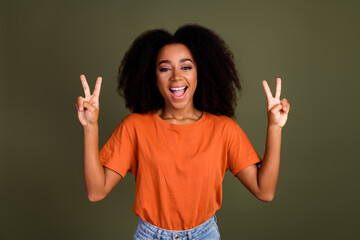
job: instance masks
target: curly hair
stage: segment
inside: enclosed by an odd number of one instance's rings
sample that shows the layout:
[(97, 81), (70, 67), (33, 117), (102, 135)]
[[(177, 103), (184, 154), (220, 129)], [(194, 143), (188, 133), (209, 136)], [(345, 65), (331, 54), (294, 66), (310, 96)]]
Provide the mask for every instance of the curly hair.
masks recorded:
[(173, 35), (166, 31), (161, 29), (157, 29), (144, 32), (134, 41), (124, 57), (119, 68), (118, 83), (117, 92), (126, 99), (126, 107), (135, 113), (143, 113), (154, 112), (164, 107), (164, 100), (159, 91), (156, 85), (156, 61), (159, 50), (166, 45), (178, 43), (184, 44), (191, 52), (197, 67), (197, 87), (194, 94), (194, 107), (199, 110), (208, 112), (217, 115), (225, 115), (231, 118), (234, 114), (234, 109), (236, 105), (236, 90), (241, 90), (241, 86), (233, 60), (233, 55), (223, 40), (214, 32), (204, 27), (198, 25), (190, 24), (179, 28)]

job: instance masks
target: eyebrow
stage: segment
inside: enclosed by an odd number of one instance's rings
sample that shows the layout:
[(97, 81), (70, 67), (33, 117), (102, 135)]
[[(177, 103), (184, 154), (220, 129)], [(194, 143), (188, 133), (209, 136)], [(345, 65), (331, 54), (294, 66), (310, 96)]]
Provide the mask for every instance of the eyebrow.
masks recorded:
[[(162, 64), (163, 63), (171, 63), (171, 61), (167, 60), (162, 60), (164, 61), (160, 61), (158, 65)], [(188, 61), (193, 62), (191, 59), (187, 58), (183, 59), (181, 59), (180, 62), (184, 62)]]

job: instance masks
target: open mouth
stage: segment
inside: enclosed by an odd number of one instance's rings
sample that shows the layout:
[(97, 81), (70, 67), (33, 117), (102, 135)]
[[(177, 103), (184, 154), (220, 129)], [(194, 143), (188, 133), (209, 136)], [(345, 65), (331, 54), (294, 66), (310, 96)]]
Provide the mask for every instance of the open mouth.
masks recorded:
[(182, 86), (184, 87), (177, 87), (171, 88), (169, 89), (171, 93), (172, 96), (176, 99), (180, 99), (184, 97), (188, 87), (186, 86)]

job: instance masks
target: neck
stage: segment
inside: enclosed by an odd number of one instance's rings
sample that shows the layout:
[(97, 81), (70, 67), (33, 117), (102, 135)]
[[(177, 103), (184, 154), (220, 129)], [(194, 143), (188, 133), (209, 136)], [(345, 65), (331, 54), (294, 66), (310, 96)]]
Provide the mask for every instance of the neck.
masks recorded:
[(165, 107), (164, 109), (160, 109), (157, 113), (162, 119), (171, 123), (178, 124), (185, 124), (192, 123), (200, 119), (202, 115), (202, 112), (198, 110), (193, 107), (188, 109), (170, 109)]

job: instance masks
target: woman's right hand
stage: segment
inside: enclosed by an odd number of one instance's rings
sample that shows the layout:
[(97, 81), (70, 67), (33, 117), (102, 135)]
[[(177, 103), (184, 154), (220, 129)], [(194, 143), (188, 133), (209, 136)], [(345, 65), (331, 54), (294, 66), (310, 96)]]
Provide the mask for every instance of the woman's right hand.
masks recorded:
[(97, 124), (99, 113), (99, 98), (102, 80), (102, 77), (98, 77), (96, 83), (95, 88), (93, 92), (93, 94), (91, 94), (89, 86), (86, 80), (85, 75), (81, 74), (80, 77), (84, 91), (85, 94), (85, 98), (80, 96), (78, 97), (76, 102), (75, 104), (77, 108), (78, 112), (78, 117), (80, 122), (83, 126), (87, 126), (95, 124)]

